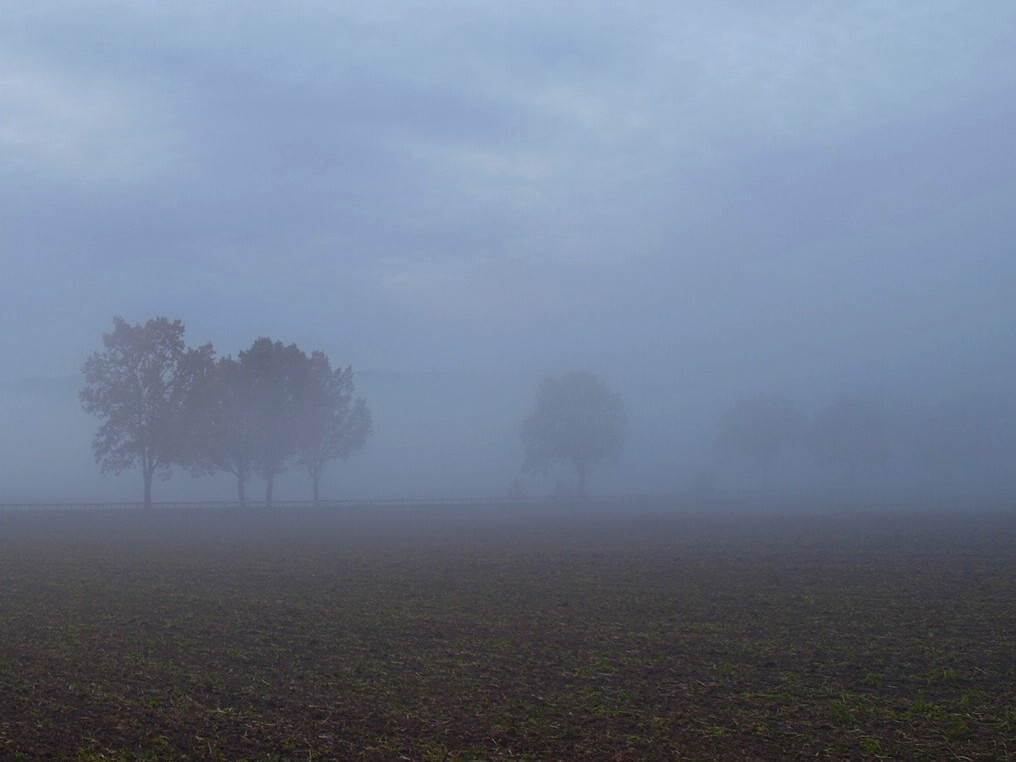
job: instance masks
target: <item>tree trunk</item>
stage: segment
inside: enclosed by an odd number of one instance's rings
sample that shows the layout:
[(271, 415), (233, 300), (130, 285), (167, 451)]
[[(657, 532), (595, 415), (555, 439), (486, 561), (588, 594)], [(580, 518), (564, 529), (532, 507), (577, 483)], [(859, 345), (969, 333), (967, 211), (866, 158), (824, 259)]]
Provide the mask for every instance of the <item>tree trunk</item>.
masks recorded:
[(315, 507), (319, 507), (320, 502), (319, 499), (319, 487), (320, 473), (313, 473), (311, 474), (313, 485), (313, 498)]
[(151, 510), (152, 506), (152, 491), (153, 471), (155, 470), (148, 466), (143, 467), (144, 485), (144, 510), (147, 512)]
[(241, 509), (246, 507), (245, 487), (246, 475), (240, 471), (237, 475), (238, 498)]
[(274, 472), (268, 472), (266, 479), (266, 508), (271, 508), (272, 502), (274, 479)]

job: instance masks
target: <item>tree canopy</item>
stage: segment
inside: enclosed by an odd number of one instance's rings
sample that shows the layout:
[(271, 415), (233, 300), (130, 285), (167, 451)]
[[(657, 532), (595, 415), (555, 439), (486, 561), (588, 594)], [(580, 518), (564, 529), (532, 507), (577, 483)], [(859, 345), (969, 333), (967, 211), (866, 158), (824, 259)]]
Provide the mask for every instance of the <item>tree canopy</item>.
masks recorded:
[(594, 374), (583, 371), (573, 371), (558, 377), (549, 377), (543, 380), (537, 389), (535, 411), (524, 421), (522, 432), (526, 468), (544, 471), (558, 463), (568, 463), (575, 468), (578, 493), (585, 494), (588, 468), (605, 461), (617, 460), (624, 438), (625, 416), (623, 403), (619, 395), (612, 391)]

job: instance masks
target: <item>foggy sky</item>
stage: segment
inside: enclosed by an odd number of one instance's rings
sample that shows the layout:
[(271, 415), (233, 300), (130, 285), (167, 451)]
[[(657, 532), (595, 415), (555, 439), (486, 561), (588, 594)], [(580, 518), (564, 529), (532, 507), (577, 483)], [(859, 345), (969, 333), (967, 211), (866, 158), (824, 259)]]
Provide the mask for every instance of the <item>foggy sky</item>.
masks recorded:
[(542, 375), (582, 368), (601, 374), (629, 400), (633, 423), (652, 422), (655, 431), (756, 389), (776, 389), (816, 405), (839, 389), (876, 388), (928, 397), (1005, 390), (1016, 376), (1013, 288), (1016, 273), (1016, 6), (1010, 3), (669, 3), (319, 2), (262, 3), (50, 2), (0, 4), (0, 383), (75, 377), (116, 313), (135, 323), (160, 314), (184, 320), (191, 344), (213, 342), (220, 354), (234, 354), (262, 335), (323, 351), (362, 372), (503, 374), (512, 391), (496, 420), (515, 418), (520, 388), (533, 389)]

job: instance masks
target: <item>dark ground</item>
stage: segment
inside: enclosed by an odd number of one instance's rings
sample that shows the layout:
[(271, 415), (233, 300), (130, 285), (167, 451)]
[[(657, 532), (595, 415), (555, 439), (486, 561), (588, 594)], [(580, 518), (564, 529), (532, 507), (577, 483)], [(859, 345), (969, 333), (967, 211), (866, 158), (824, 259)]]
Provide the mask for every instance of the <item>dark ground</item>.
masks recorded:
[(543, 760), (1016, 759), (1016, 514), (931, 515), (914, 513), (804, 516), (698, 516), (642, 506), (611, 515), (601, 507), (592, 516), (575, 506), (501, 508), (484, 509), (256, 512), (93, 513), (0, 515), (0, 759), (184, 759)]

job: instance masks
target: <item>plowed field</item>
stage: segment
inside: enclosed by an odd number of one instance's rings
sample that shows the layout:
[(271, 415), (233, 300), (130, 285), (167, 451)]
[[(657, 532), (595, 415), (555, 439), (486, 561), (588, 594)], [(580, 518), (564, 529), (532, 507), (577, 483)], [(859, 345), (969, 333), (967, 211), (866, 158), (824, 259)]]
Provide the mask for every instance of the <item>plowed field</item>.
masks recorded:
[(512, 511), (504, 506), (488, 509), (257, 512), (67, 513), (0, 516), (0, 759), (697, 760), (855, 759), (996, 760), (1016, 758), (1016, 515), (699, 516), (654, 510), (585, 513), (578, 507)]

